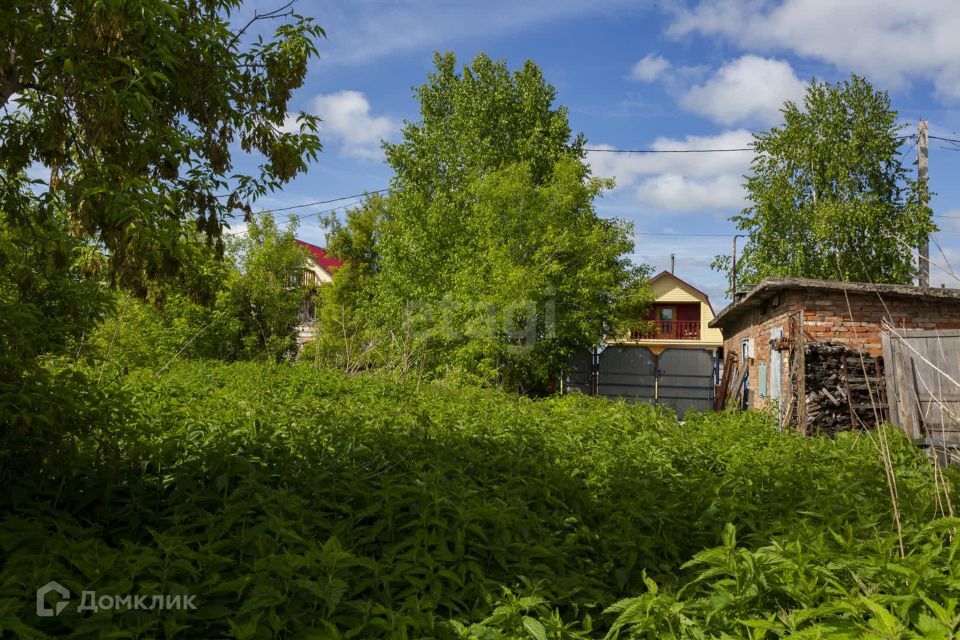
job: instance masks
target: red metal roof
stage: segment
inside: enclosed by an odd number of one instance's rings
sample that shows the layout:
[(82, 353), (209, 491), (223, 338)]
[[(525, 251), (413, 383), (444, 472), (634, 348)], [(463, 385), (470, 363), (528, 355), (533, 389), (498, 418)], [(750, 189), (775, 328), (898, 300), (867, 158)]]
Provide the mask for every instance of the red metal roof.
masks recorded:
[(324, 248), (299, 240), (295, 240), (296, 244), (307, 249), (310, 253), (312, 257), (319, 265), (323, 269), (331, 273), (343, 265), (341, 260), (327, 253)]

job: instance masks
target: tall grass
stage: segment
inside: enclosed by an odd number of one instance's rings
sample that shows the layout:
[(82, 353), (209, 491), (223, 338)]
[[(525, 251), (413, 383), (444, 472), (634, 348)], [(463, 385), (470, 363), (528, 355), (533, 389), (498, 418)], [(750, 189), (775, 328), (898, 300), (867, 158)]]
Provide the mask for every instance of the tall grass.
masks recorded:
[[(377, 376), (346, 376), (303, 366), (176, 363), (161, 376), (146, 370), (131, 374), (120, 397), (124, 409), (97, 413), (97, 424), (76, 425), (55, 466), (17, 469), (0, 501), (0, 635), (65, 637), (416, 638), (782, 637), (794, 633), (888, 634), (955, 633), (960, 576), (946, 532), (956, 521), (936, 518), (937, 492), (925, 459), (894, 429), (885, 434), (897, 485), (906, 557), (900, 558), (884, 463), (869, 440), (849, 433), (830, 440), (779, 433), (765, 414), (703, 414), (681, 424), (659, 408), (574, 396), (535, 401), (486, 390), (432, 384), (412, 385)], [(53, 619), (35, 617), (34, 590), (55, 579), (75, 593), (196, 594), (197, 611), (103, 610), (93, 613), (69, 608)]]

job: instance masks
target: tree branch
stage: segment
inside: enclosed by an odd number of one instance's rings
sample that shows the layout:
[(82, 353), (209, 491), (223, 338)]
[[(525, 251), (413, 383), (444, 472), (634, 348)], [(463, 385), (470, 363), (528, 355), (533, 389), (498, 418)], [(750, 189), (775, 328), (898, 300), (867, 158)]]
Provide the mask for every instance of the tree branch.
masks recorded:
[(255, 12), (254, 17), (249, 20), (240, 30), (236, 32), (228, 47), (232, 47), (254, 23), (260, 20), (272, 19), (286, 17), (293, 14), (292, 6), (298, 0), (289, 0), (286, 4), (272, 11), (262, 14)]

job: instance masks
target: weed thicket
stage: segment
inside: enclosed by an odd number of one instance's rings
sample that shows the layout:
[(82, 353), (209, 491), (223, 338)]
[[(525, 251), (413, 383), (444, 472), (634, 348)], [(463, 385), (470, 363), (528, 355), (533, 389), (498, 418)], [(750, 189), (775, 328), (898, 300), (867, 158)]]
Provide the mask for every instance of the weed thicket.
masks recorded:
[[(764, 414), (703, 414), (681, 424), (658, 408), (575, 396), (534, 401), (482, 389), (409, 384), (372, 376), (344, 376), (303, 366), (193, 363), (156, 373), (144, 369), (126, 379), (121, 411), (95, 412), (97, 419), (59, 445), (56, 464), (16, 469), (0, 499), (0, 633), (25, 637), (448, 638), (628, 638), (920, 637), (953, 638), (960, 627), (960, 568), (952, 541), (959, 521), (936, 518), (937, 490), (926, 462), (900, 433), (888, 432), (904, 524), (906, 557), (901, 560), (883, 467), (871, 436), (845, 433), (832, 440), (779, 433)], [(58, 617), (41, 619), (33, 612), (36, 587), (56, 579), (76, 594), (196, 594), (197, 611), (106, 610), (81, 612), (70, 606)]]

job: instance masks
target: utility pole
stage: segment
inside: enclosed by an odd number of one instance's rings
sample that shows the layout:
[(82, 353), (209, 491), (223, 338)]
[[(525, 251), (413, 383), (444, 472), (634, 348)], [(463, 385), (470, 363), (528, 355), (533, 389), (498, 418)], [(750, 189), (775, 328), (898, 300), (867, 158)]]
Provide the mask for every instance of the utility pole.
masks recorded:
[(675, 270), (675, 254), (671, 254), (670, 259), (671, 257), (671, 264), (670, 273), (673, 274)]
[[(921, 200), (925, 205), (928, 200), (928, 122), (920, 119), (918, 127), (917, 147), (918, 151), (918, 182), (921, 193)], [(919, 286), (924, 288), (929, 287), (929, 233), (922, 240), (918, 249), (918, 256)]]
[(736, 234), (733, 238), (733, 252), (732, 263), (731, 302), (736, 303), (737, 285), (737, 239), (744, 236), (741, 234)]

